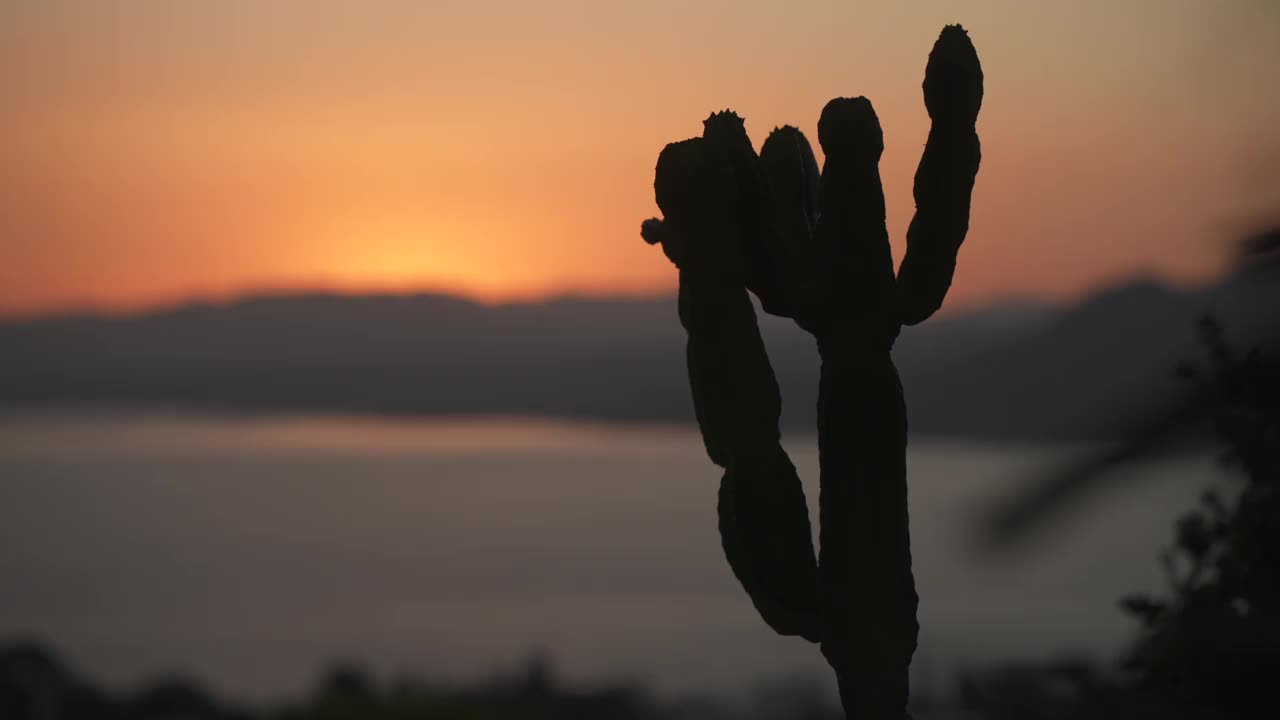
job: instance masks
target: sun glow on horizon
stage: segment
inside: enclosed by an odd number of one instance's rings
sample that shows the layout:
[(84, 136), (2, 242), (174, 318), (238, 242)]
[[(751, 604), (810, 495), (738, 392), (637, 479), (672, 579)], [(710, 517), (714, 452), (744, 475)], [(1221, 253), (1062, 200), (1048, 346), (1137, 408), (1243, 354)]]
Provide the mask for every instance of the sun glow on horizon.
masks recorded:
[[(653, 165), (664, 143), (696, 134), (707, 111), (730, 106), (743, 115), (757, 148), (774, 125), (796, 124), (814, 141), (816, 116), (832, 96), (864, 94), (874, 101), (887, 137), (882, 173), (896, 258), (913, 208), (910, 184), (928, 128), (919, 88), (927, 52), (940, 26), (961, 19), (974, 37), (988, 78), (980, 128), (984, 153), (970, 228), (948, 307), (964, 307), (1007, 295), (1068, 299), (1139, 273), (1182, 285), (1209, 281), (1224, 269), (1226, 227), (1280, 205), (1280, 182), (1255, 177), (1259, 157), (1276, 157), (1280, 93), (1268, 74), (1280, 44), (1273, 6), (1243, 1), (1208, 13), (1152, 0), (1122, 11), (1100, 0), (1070, 5), (972, 3), (959, 19), (949, 3), (867, 6), (821, 0), (802, 9), (718, 0), (691, 6), (604, 7), (586, 0), (561, 0), (494, 13), (461, 4), (376, 3), (356, 6), (337, 0), (180, 4), (146, 0), (118, 7), (58, 0), (20, 0), (0, 8), (0, 82), (13, 91), (0, 123), (0, 316), (15, 317), (78, 310), (135, 310), (197, 298), (228, 298), (267, 291), (447, 292), (489, 303), (543, 299), (558, 295), (654, 295), (673, 291), (677, 276), (664, 256), (638, 239), (639, 221), (654, 214)], [(847, 30), (815, 35), (816, 26)]]

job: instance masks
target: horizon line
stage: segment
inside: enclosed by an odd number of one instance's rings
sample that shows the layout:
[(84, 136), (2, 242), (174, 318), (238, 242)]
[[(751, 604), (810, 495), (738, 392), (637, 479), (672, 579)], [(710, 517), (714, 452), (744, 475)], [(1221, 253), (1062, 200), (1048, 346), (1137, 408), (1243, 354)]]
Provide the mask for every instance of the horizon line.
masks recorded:
[(68, 317), (124, 318), (141, 316), (195, 306), (228, 306), (258, 299), (316, 297), (365, 298), (380, 297), (446, 297), (485, 307), (542, 304), (567, 300), (655, 300), (674, 296), (676, 287), (597, 289), (570, 286), (498, 294), (479, 292), (450, 284), (386, 284), (361, 286), (349, 283), (320, 281), (313, 282), (248, 284), (226, 289), (167, 293), (146, 299), (123, 301), (80, 299), (26, 307), (0, 307), (0, 323), (36, 321)]
[[(270, 284), (217, 291), (201, 291), (136, 302), (71, 301), (50, 306), (25, 309), (0, 307), (0, 324), (16, 324), (70, 318), (131, 318), (163, 313), (191, 307), (228, 307), (256, 300), (319, 297), (355, 299), (433, 297), (448, 298), (488, 308), (528, 305), (542, 305), (568, 301), (624, 301), (639, 302), (664, 300), (675, 297), (679, 288), (621, 288), (610, 290), (567, 287), (530, 292), (506, 294), (496, 297), (445, 285), (372, 286), (363, 288), (336, 283), (307, 283), (295, 285)], [(1070, 298), (1047, 297), (1030, 292), (1014, 292), (954, 305), (943, 309), (946, 315), (961, 314), (1002, 305), (1040, 305), (1059, 307), (1072, 305), (1114, 288), (1147, 283), (1170, 289), (1186, 290), (1212, 286), (1228, 279), (1229, 275), (1204, 282), (1181, 282), (1149, 272), (1135, 272), (1122, 277), (1105, 279)]]

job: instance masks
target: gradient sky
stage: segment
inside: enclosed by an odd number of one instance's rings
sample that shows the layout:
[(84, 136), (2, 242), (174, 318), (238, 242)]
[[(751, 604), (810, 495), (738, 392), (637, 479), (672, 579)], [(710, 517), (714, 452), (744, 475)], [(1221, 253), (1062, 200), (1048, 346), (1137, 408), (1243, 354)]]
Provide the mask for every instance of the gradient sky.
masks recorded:
[(796, 123), (814, 140), (817, 114), (833, 95), (870, 96), (886, 130), (883, 176), (896, 257), (912, 211), (911, 180), (928, 128), (920, 90), (926, 56), (942, 24), (959, 21), (969, 29), (986, 71), (986, 98), (979, 126), (985, 155), (951, 305), (955, 308), (1013, 294), (1066, 299), (1133, 274), (1154, 274), (1175, 282), (1208, 281), (1224, 268), (1224, 242), (1280, 206), (1280, 82), (1280, 6), (1270, 0), (1081, 2), (698, 2), (307, 0), (132, 1), (0, 0), (0, 314), (19, 315), (82, 307), (129, 308), (193, 297), (222, 297), (256, 289), (451, 290), (489, 301), (563, 293), (649, 293), (674, 287), (674, 271), (658, 251), (639, 240), (638, 222), (656, 213), (652, 192), (653, 163), (665, 142), (695, 135), (708, 111), (730, 106), (745, 116), (757, 148), (773, 125)]

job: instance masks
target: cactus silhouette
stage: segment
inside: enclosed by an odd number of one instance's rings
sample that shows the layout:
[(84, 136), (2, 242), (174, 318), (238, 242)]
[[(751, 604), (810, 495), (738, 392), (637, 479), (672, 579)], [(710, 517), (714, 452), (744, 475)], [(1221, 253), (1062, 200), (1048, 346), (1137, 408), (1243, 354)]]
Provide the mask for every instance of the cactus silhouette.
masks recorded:
[[(968, 229), (970, 201), (981, 153), (975, 126), (983, 91), (980, 63), (966, 32), (957, 25), (944, 28), (929, 57), (922, 90), (933, 125), (913, 184), (917, 209), (907, 234), (907, 250), (895, 277), (878, 166), (884, 143), (878, 117), (867, 98), (835, 98), (823, 109), (817, 129), (825, 160), (821, 173), (806, 137), (792, 126), (775, 129), (756, 156), (742, 120), (730, 110), (710, 115), (701, 137), (668, 144), (657, 160), (654, 194), (664, 218), (644, 221), (640, 232), (647, 242), (660, 245), (679, 270), (679, 318), (688, 335), (687, 364), (696, 417), (709, 458), (724, 469), (718, 500), (719, 529), (728, 563), (765, 621), (778, 633), (815, 641), (837, 676), (842, 703), (849, 718), (903, 718), (906, 712), (909, 667), (918, 636), (917, 605), (909, 544), (906, 472), (907, 422), (902, 388), (890, 352), (901, 327), (924, 321), (940, 307), (953, 278), (957, 253)], [(820, 552), (815, 558), (805, 497), (796, 470), (779, 442), (780, 392), (760, 335), (748, 289), (767, 313), (790, 318), (815, 337), (821, 358), (817, 420), (820, 461)]]

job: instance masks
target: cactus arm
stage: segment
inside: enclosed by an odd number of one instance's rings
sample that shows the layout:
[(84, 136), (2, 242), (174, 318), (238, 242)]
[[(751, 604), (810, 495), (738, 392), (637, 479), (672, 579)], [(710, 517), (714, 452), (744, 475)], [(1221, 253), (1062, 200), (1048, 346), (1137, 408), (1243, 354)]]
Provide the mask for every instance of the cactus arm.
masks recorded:
[(968, 231), (972, 193), (981, 157), (976, 121), (983, 95), (983, 75), (976, 52), (965, 31), (958, 25), (944, 27), (929, 57), (923, 89), (926, 106), (932, 120), (932, 128), (914, 180), (914, 193), (917, 209), (907, 233), (907, 248), (898, 275), (898, 315), (903, 324), (913, 325), (926, 319), (939, 309), (952, 282), (959, 249)]
[(787, 250), (772, 221), (769, 188), (758, 157), (746, 132), (744, 120), (731, 110), (710, 114), (704, 122), (704, 139), (731, 165), (738, 196), (737, 214), (742, 243), (745, 285), (759, 300), (765, 312), (782, 317), (795, 318), (798, 311), (796, 299), (790, 285), (790, 264)]
[[(775, 129), (768, 137), (760, 151), (760, 166), (767, 190), (767, 205), (776, 243), (775, 262), (772, 267), (776, 283), (785, 295), (789, 315), (803, 328), (812, 333), (816, 331), (817, 290), (816, 283), (818, 264), (814, 242), (818, 218), (820, 174), (812, 148), (802, 132), (790, 125)], [(772, 314), (780, 314), (766, 304), (765, 309)]]
[[(679, 248), (679, 317), (688, 334), (687, 360), (695, 411), (710, 459), (725, 468), (717, 501), (723, 547), (731, 567), (766, 622), (777, 632), (817, 640), (817, 570), (806, 504), (798, 475), (779, 442), (780, 394), (744, 283), (745, 269), (739, 229), (739, 195), (730, 164), (712, 142), (697, 139), (669, 145), (659, 157), (655, 189), (664, 217), (657, 241)], [(649, 223), (650, 234), (660, 226)]]

